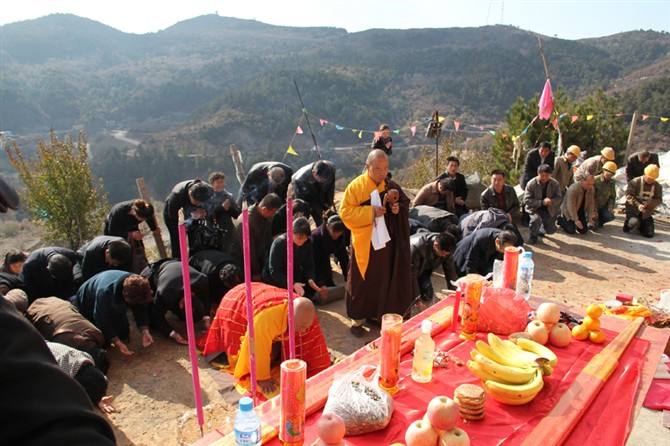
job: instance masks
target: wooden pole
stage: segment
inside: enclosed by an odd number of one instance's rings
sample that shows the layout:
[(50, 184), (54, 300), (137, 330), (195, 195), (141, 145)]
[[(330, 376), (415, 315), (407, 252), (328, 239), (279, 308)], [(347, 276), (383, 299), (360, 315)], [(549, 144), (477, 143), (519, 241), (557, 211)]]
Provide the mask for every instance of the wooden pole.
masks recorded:
[(231, 144), (229, 148), (231, 157), (235, 168), (236, 177), (241, 186), (246, 178), (246, 175), (240, 152), (237, 148), (235, 144)]
[(632, 147), (632, 141), (635, 130), (638, 117), (638, 112), (634, 111), (631, 121), (627, 142), (624, 162), (624, 166), (626, 164), (629, 156), (630, 156)]
[[(143, 177), (141, 177), (136, 179), (136, 183), (140, 198), (149, 203), (152, 201), (145, 184)], [(165, 246), (163, 241), (161, 235), (156, 233), (157, 232), (152, 232), (153, 237), (159, 254), (160, 259), (167, 258), (167, 254)], [(158, 226), (158, 220), (155, 214), (154, 218), (157, 228)]]
[(544, 52), (543, 46), (543, 42), (539, 35), (537, 37), (538, 41), (539, 49), (543, 64), (545, 73), (546, 79), (550, 78), (549, 72), (548, 65)]

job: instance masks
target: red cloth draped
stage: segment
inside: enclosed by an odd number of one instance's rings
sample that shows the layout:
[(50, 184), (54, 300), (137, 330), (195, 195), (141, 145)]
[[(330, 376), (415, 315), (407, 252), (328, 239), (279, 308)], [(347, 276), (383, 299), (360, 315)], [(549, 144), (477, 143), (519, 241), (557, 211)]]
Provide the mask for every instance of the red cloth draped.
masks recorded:
[[(207, 355), (218, 352), (225, 352), (229, 358), (237, 356), (240, 348), (242, 336), (246, 335), (247, 327), (245, 284), (240, 284), (226, 293), (221, 301), (211, 326), (208, 331), (202, 354)], [(307, 363), (308, 376), (313, 375), (330, 366), (331, 362), (325, 339), (320, 327), (318, 318), (315, 318), (313, 324), (306, 332), (296, 335), (296, 356)], [(267, 308), (285, 303), (288, 298), (287, 290), (261, 283), (255, 282), (252, 285), (252, 299), (254, 307), (254, 315)], [(287, 359), (289, 350), (288, 337), (284, 336), (282, 340), (282, 359)]]

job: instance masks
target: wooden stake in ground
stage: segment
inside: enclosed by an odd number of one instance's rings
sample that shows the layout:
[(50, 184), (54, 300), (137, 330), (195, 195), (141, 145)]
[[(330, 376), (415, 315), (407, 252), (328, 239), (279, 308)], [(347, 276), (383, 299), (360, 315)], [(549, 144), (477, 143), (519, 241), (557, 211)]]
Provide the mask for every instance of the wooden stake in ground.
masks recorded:
[(625, 154), (624, 165), (626, 164), (629, 156), (630, 156), (632, 147), (632, 141), (634, 133), (636, 126), (638, 116), (638, 112), (634, 111), (631, 121), (629, 133), (627, 141), (626, 150)]
[[(142, 199), (149, 203), (152, 201), (147, 189), (143, 178), (136, 178), (136, 183), (141, 200)], [(161, 235), (154, 232), (152, 232), (153, 237), (156, 244), (160, 259), (167, 258), (166, 249), (162, 239)], [(154, 220), (156, 224), (156, 227), (158, 227), (158, 220), (155, 214), (154, 216)]]
[(644, 319), (639, 317), (634, 320), (604, 348), (590, 360), (561, 398), (551, 412), (547, 414), (523, 441), (522, 446), (558, 446), (562, 444), (582, 417), (618, 364), (619, 359), (622, 355), (642, 324)]
[(240, 152), (237, 148), (235, 144), (231, 144), (229, 148), (231, 157), (235, 168), (236, 177), (241, 186), (246, 178), (246, 174), (245, 172), (243, 163)]

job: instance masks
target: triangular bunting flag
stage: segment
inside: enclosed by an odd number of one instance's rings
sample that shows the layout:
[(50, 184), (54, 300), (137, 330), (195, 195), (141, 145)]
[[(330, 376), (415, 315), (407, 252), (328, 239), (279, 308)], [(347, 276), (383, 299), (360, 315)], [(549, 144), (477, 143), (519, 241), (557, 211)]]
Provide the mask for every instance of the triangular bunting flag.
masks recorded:
[(576, 122), (579, 118), (579, 116), (578, 115), (575, 115), (571, 116), (571, 121), (572, 123)]
[(363, 135), (363, 131), (361, 131), (363, 130), (359, 131), (358, 136), (359, 139), (361, 139)]
[(558, 118), (553, 118), (555, 119), (551, 121), (552, 126), (557, 129), (558, 129)]
[(648, 119), (649, 117), (649, 115), (644, 115), (643, 113), (642, 118), (641, 120), (644, 121)]
[(660, 121), (664, 122), (668, 122), (670, 119), (670, 117), (660, 117)]
[(446, 117), (442, 116), (439, 116), (438, 119), (439, 122), (442, 123), (445, 121)]
[(393, 133), (397, 135), (398, 133), (399, 135), (400, 131), (399, 129), (395, 129), (394, 128)]
[(615, 116), (617, 117), (621, 117), (625, 116), (625, 114), (621, 112), (620, 113), (616, 113)]
[(298, 154), (291, 145), (289, 145), (286, 153), (296, 156), (298, 156)]
[(340, 131), (344, 129), (344, 127), (339, 125), (335, 125), (336, 129), (336, 130), (340, 130)]
[(586, 118), (587, 121), (589, 121), (593, 119), (594, 115), (587, 115)]
[(359, 130), (357, 129), (351, 129), (353, 133), (358, 133)]
[(458, 131), (460, 129), (461, 123), (460, 121), (454, 120), (454, 126), (456, 131)]
[(329, 123), (328, 122), (328, 121), (324, 119), (319, 119), (320, 125), (323, 126)]
[(489, 133), (494, 136), (495, 136), (496, 132), (494, 130), (490, 130)]
[(300, 135), (304, 133), (300, 126), (297, 126), (295, 133)]
[(416, 126), (412, 126), (410, 127), (411, 135), (414, 136), (415, 136), (416, 132)]
[(547, 79), (544, 86), (539, 102), (539, 112), (538, 114), (541, 119), (545, 120), (549, 119), (552, 113), (554, 104), (553, 103), (553, 95), (550, 81), (551, 80)]

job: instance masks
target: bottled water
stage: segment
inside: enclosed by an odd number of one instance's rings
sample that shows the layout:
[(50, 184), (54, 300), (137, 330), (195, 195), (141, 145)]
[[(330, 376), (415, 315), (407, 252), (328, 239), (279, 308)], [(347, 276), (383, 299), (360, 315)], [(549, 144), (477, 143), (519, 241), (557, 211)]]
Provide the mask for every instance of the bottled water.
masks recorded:
[(253, 400), (247, 396), (240, 399), (239, 405), (239, 409), (236, 416), (234, 424), (235, 440), (237, 446), (253, 446), (260, 445), (261, 439), (261, 429), (260, 420), (253, 409)]
[(421, 324), (421, 334), (415, 343), (412, 370), (412, 379), (417, 382), (422, 383), (426, 383), (432, 381), (432, 373), (434, 357), (435, 343), (431, 337), (432, 322), (426, 318)]
[(531, 294), (532, 282), (534, 270), (534, 263), (532, 259), (532, 252), (524, 252), (520, 260), (518, 270), (516, 288), (517, 295), (522, 296), (525, 300), (529, 300)]

